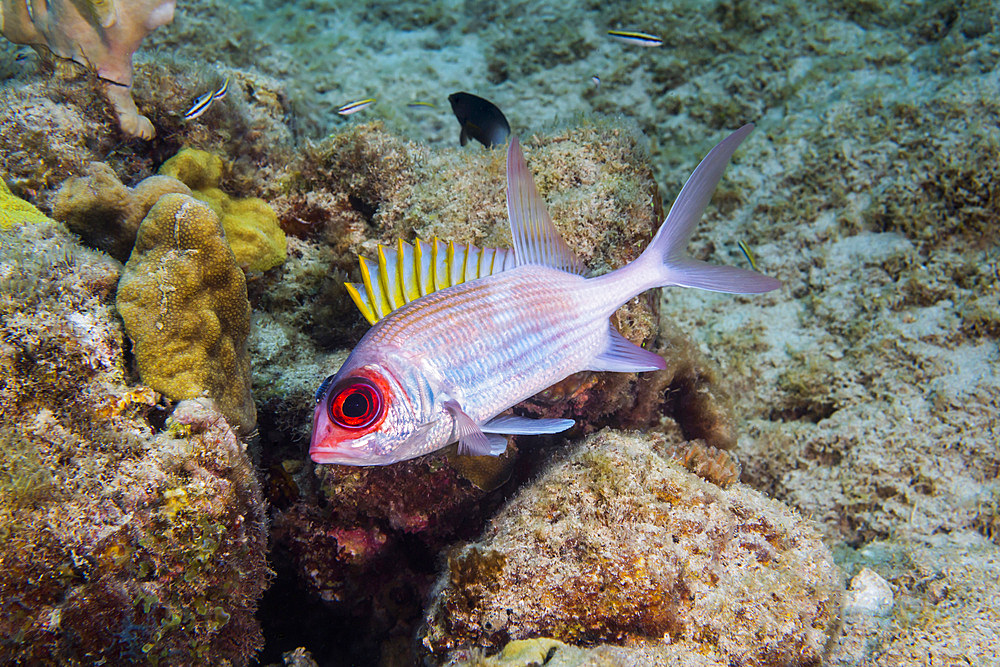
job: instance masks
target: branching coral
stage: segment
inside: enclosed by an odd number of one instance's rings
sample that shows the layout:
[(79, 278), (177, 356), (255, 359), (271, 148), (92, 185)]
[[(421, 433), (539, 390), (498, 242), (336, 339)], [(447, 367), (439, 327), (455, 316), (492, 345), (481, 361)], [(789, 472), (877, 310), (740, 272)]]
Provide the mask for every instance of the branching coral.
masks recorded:
[(152, 30), (172, 21), (175, 0), (86, 0), (80, 3), (69, 0), (0, 0), (0, 32), (11, 41), (49, 51), (60, 57), (73, 60), (94, 71), (102, 80), (106, 97), (117, 113), (122, 131), (128, 135), (149, 139), (156, 135), (152, 123), (139, 112), (131, 96), (132, 74), (132, 57), (144, 37)]

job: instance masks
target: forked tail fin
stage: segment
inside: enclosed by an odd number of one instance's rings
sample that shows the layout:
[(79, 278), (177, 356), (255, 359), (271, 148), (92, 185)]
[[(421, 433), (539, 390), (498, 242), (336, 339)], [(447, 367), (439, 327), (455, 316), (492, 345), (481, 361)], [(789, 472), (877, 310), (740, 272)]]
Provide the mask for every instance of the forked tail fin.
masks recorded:
[(712, 265), (686, 256), (685, 251), (695, 226), (701, 217), (733, 153), (754, 127), (748, 123), (734, 132), (713, 148), (699, 164), (686, 182), (657, 233), (642, 255), (622, 270), (635, 274), (629, 278), (637, 293), (656, 286), (675, 285), (736, 294), (763, 293), (780, 287), (782, 283), (778, 280), (753, 271), (727, 266)]

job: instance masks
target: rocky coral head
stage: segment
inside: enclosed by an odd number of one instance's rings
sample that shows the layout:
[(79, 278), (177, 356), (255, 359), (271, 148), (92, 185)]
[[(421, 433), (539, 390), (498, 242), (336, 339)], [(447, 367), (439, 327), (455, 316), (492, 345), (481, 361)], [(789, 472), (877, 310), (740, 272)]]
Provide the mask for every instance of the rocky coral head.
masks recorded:
[(252, 430), (257, 419), (250, 391), (250, 361), (246, 346), (250, 315), (245, 278), (227, 243), (219, 220), (210, 207), (188, 195), (171, 193), (161, 196), (140, 224), (135, 246), (118, 284), (117, 305), (129, 336), (133, 341), (136, 364), (144, 382), (175, 401), (207, 395), (243, 434)]

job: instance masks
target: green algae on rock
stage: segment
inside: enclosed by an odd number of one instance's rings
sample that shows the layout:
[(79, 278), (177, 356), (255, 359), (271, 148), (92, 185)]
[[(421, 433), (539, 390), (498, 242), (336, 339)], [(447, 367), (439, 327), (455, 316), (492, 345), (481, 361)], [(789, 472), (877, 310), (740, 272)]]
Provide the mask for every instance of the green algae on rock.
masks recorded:
[(117, 306), (133, 344), (136, 362), (144, 382), (175, 401), (208, 395), (241, 433), (249, 433), (256, 423), (256, 412), (251, 393), (250, 359), (246, 347), (250, 315), (244, 274), (237, 265), (216, 215), (208, 206), (184, 194), (167, 194), (159, 199), (139, 227), (136, 244), (122, 274), (117, 293)]
[(726, 665), (735, 660), (781, 665), (820, 664), (836, 629), (843, 591), (840, 573), (815, 530), (793, 510), (739, 484), (725, 491), (673, 466), (661, 455), (662, 440), (605, 430), (587, 439), (516, 497), (494, 520), (480, 540), (453, 553), (428, 616), (423, 645), (438, 660), (461, 648), (498, 649), (511, 640), (545, 636), (576, 645), (642, 643), (645, 655), (680, 646)]
[(7, 664), (136, 664), (145, 662), (200, 664), (246, 664), (263, 641), (253, 612), (267, 579), (264, 506), (249, 457), (221, 415), (201, 404), (179, 405), (166, 430), (155, 434), (149, 420), (149, 388), (128, 386), (122, 327), (112, 304), (120, 266), (104, 254), (84, 248), (59, 225), (48, 219), (0, 231), (0, 416), (0, 642), (0, 662)]

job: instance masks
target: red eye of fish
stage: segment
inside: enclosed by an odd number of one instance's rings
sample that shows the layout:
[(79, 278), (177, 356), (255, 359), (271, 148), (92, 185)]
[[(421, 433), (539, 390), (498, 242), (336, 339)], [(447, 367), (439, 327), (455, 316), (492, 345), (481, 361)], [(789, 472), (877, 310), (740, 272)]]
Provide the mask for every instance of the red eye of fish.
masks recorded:
[(383, 415), (383, 402), (380, 390), (370, 381), (360, 378), (353, 378), (332, 391), (329, 406), (329, 416), (336, 424), (349, 429), (360, 429), (370, 426)]

